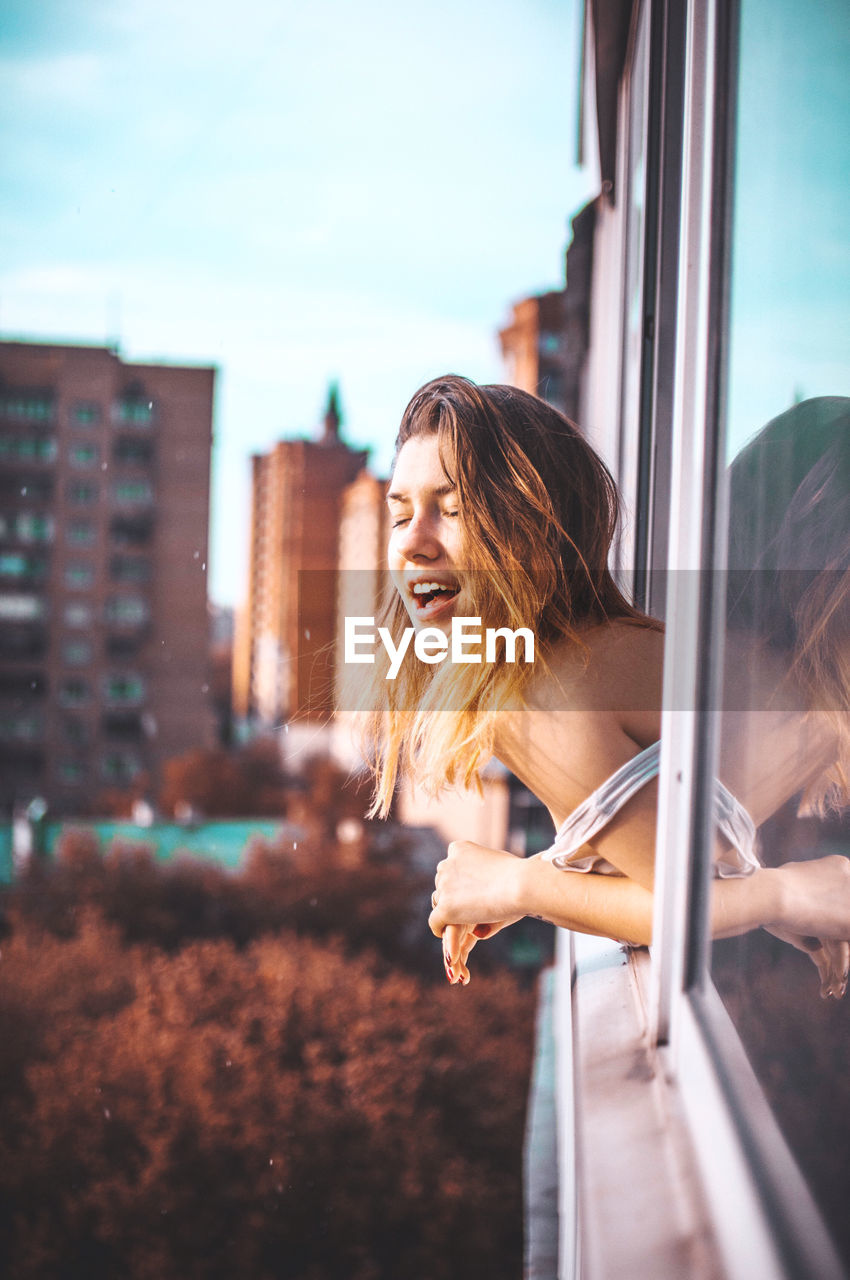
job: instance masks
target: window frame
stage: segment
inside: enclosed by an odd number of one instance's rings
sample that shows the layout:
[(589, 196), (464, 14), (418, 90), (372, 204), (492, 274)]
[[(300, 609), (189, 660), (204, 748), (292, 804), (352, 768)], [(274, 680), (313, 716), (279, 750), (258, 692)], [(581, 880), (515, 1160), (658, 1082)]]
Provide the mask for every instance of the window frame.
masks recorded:
[(664, 1069), (675, 1079), (704, 1183), (720, 1250), (729, 1277), (843, 1277), (844, 1270), (814, 1201), (767, 1102), (709, 974), (709, 916), (714, 780), (717, 762), (717, 698), (723, 663), (723, 601), (718, 597), (721, 575), (710, 570), (724, 563), (727, 518), (722, 403), (727, 358), (729, 270), (739, 8), (737, 0), (688, 0), (679, 268), (666, 614), (671, 621), (665, 653), (654, 938), (650, 999), (650, 1033)]

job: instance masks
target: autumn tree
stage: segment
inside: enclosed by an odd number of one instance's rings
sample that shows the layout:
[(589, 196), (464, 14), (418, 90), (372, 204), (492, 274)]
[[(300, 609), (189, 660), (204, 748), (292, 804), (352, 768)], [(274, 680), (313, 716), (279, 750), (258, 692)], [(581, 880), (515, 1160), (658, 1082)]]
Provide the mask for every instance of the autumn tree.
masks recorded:
[(240, 751), (230, 751), (223, 748), (206, 749), (198, 748), (165, 762), (158, 804), (163, 813), (170, 815), (180, 812), (180, 806), (186, 806), (207, 817), (237, 817), (282, 816), (286, 808), (287, 784), (274, 743), (260, 741)]
[(119, 933), (88, 908), (71, 938), (53, 938), (23, 922), (3, 950), (0, 1008), (0, 1248), (5, 1274), (20, 1280), (58, 1276), (172, 1278), (249, 1276), (258, 1280), (399, 1280), (454, 1280), (458, 1275), (514, 1278), (520, 1270), (521, 1226), (520, 1149), (530, 1056), (533, 1000), (505, 973), (464, 990), (423, 984), (365, 956), (353, 957), (339, 945), (287, 934), (260, 939), (241, 952), (228, 942), (193, 942), (170, 955), (150, 945), (125, 947)]

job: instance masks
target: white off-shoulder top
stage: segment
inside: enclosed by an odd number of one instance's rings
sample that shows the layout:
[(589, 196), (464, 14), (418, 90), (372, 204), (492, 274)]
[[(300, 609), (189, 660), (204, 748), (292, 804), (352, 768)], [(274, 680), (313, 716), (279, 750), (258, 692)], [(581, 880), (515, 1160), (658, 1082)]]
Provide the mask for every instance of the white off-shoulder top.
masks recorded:
[[(659, 773), (660, 742), (656, 742), (635, 756), (613, 774), (567, 817), (558, 830), (554, 843), (539, 856), (561, 870), (620, 874), (610, 862), (595, 854), (576, 856), (640, 789)], [(729, 852), (715, 863), (715, 875), (721, 877), (738, 877), (750, 875), (761, 866), (756, 850), (756, 827), (750, 814), (719, 780), (715, 780), (714, 804), (717, 827), (729, 843)]]

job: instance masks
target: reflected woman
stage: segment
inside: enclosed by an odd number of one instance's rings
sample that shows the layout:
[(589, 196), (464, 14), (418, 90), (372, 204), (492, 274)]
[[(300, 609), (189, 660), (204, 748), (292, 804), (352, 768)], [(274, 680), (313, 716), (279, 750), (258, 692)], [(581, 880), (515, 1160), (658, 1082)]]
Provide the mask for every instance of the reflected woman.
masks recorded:
[[(651, 937), (664, 629), (625, 600), (608, 571), (608, 556), (619, 518), (619, 498), (611, 476), (577, 429), (547, 403), (509, 386), (479, 386), (453, 375), (429, 383), (413, 397), (402, 419), (388, 499), (391, 518), (389, 566), (395, 590), (384, 620), (396, 643), (407, 626), (449, 634), (452, 618), (480, 618), (482, 628), (532, 628), (536, 642), (535, 663), (511, 662), (507, 647), (497, 648), (494, 661), (426, 663), (409, 654), (394, 681), (375, 667), (378, 698), (369, 728), (376, 784), (373, 813), (386, 814), (399, 779), (406, 774), (429, 790), (474, 784), (491, 756), (501, 761), (547, 806), (558, 834), (549, 850), (527, 859), (465, 841), (453, 843), (437, 871), (429, 926), (441, 938), (448, 981), (467, 984), (469, 954), (477, 942), (529, 914), (565, 927), (645, 945)], [(716, 786), (717, 838), (712, 909), (713, 935), (728, 936), (765, 926), (808, 952), (819, 969), (824, 994), (843, 995), (850, 961), (850, 861), (838, 855), (769, 869), (760, 865), (755, 848), (756, 827), (788, 798), (830, 773), (833, 799), (847, 803), (847, 739), (835, 714), (817, 715), (819, 676), (809, 664), (784, 662), (777, 649), (776, 668), (767, 674), (782, 683), (781, 734), (772, 734), (772, 767), (733, 746), (724, 753)], [(844, 714), (848, 705), (847, 651), (832, 638), (830, 662), (841, 652)]]

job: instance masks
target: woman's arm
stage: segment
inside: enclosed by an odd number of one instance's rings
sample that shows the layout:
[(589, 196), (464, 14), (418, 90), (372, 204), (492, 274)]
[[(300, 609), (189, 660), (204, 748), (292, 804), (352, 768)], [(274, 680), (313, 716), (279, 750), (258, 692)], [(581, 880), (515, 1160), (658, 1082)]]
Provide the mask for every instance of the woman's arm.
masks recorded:
[[(517, 920), (526, 915), (538, 916), (560, 926), (644, 945), (652, 941), (653, 899), (651, 891), (628, 877), (561, 871), (538, 857), (525, 859), (466, 841), (450, 844), (447, 858), (437, 867), (435, 903), (429, 922), (432, 932), (445, 939), (449, 964), (462, 972), (468, 938), (477, 925)], [(850, 860), (834, 855), (809, 862), (785, 864), (778, 868), (765, 868), (747, 877), (716, 880), (712, 888), (712, 932), (715, 937), (733, 936), (763, 926), (796, 935), (838, 943), (843, 958), (850, 932)], [(816, 942), (805, 949), (817, 951)]]
[[(561, 927), (647, 946), (652, 941), (653, 893), (629, 877), (562, 871), (538, 857), (522, 858), (465, 840), (451, 843), (447, 858), (438, 865), (436, 879), (436, 903), (428, 923), (437, 937), (448, 924), (470, 925), (536, 916)], [(746, 878), (716, 882), (713, 911), (715, 936), (730, 936), (767, 923), (780, 923), (779, 888), (772, 870), (766, 869)]]
[(523, 858), (468, 841), (456, 841), (449, 845), (447, 857), (437, 865), (435, 904), (428, 923), (438, 937), (447, 925), (475, 926), (480, 923), (514, 921), (530, 914), (560, 926), (583, 932), (647, 944), (652, 937), (652, 893), (632, 880), (619, 876), (606, 876), (560, 871), (539, 857)]

